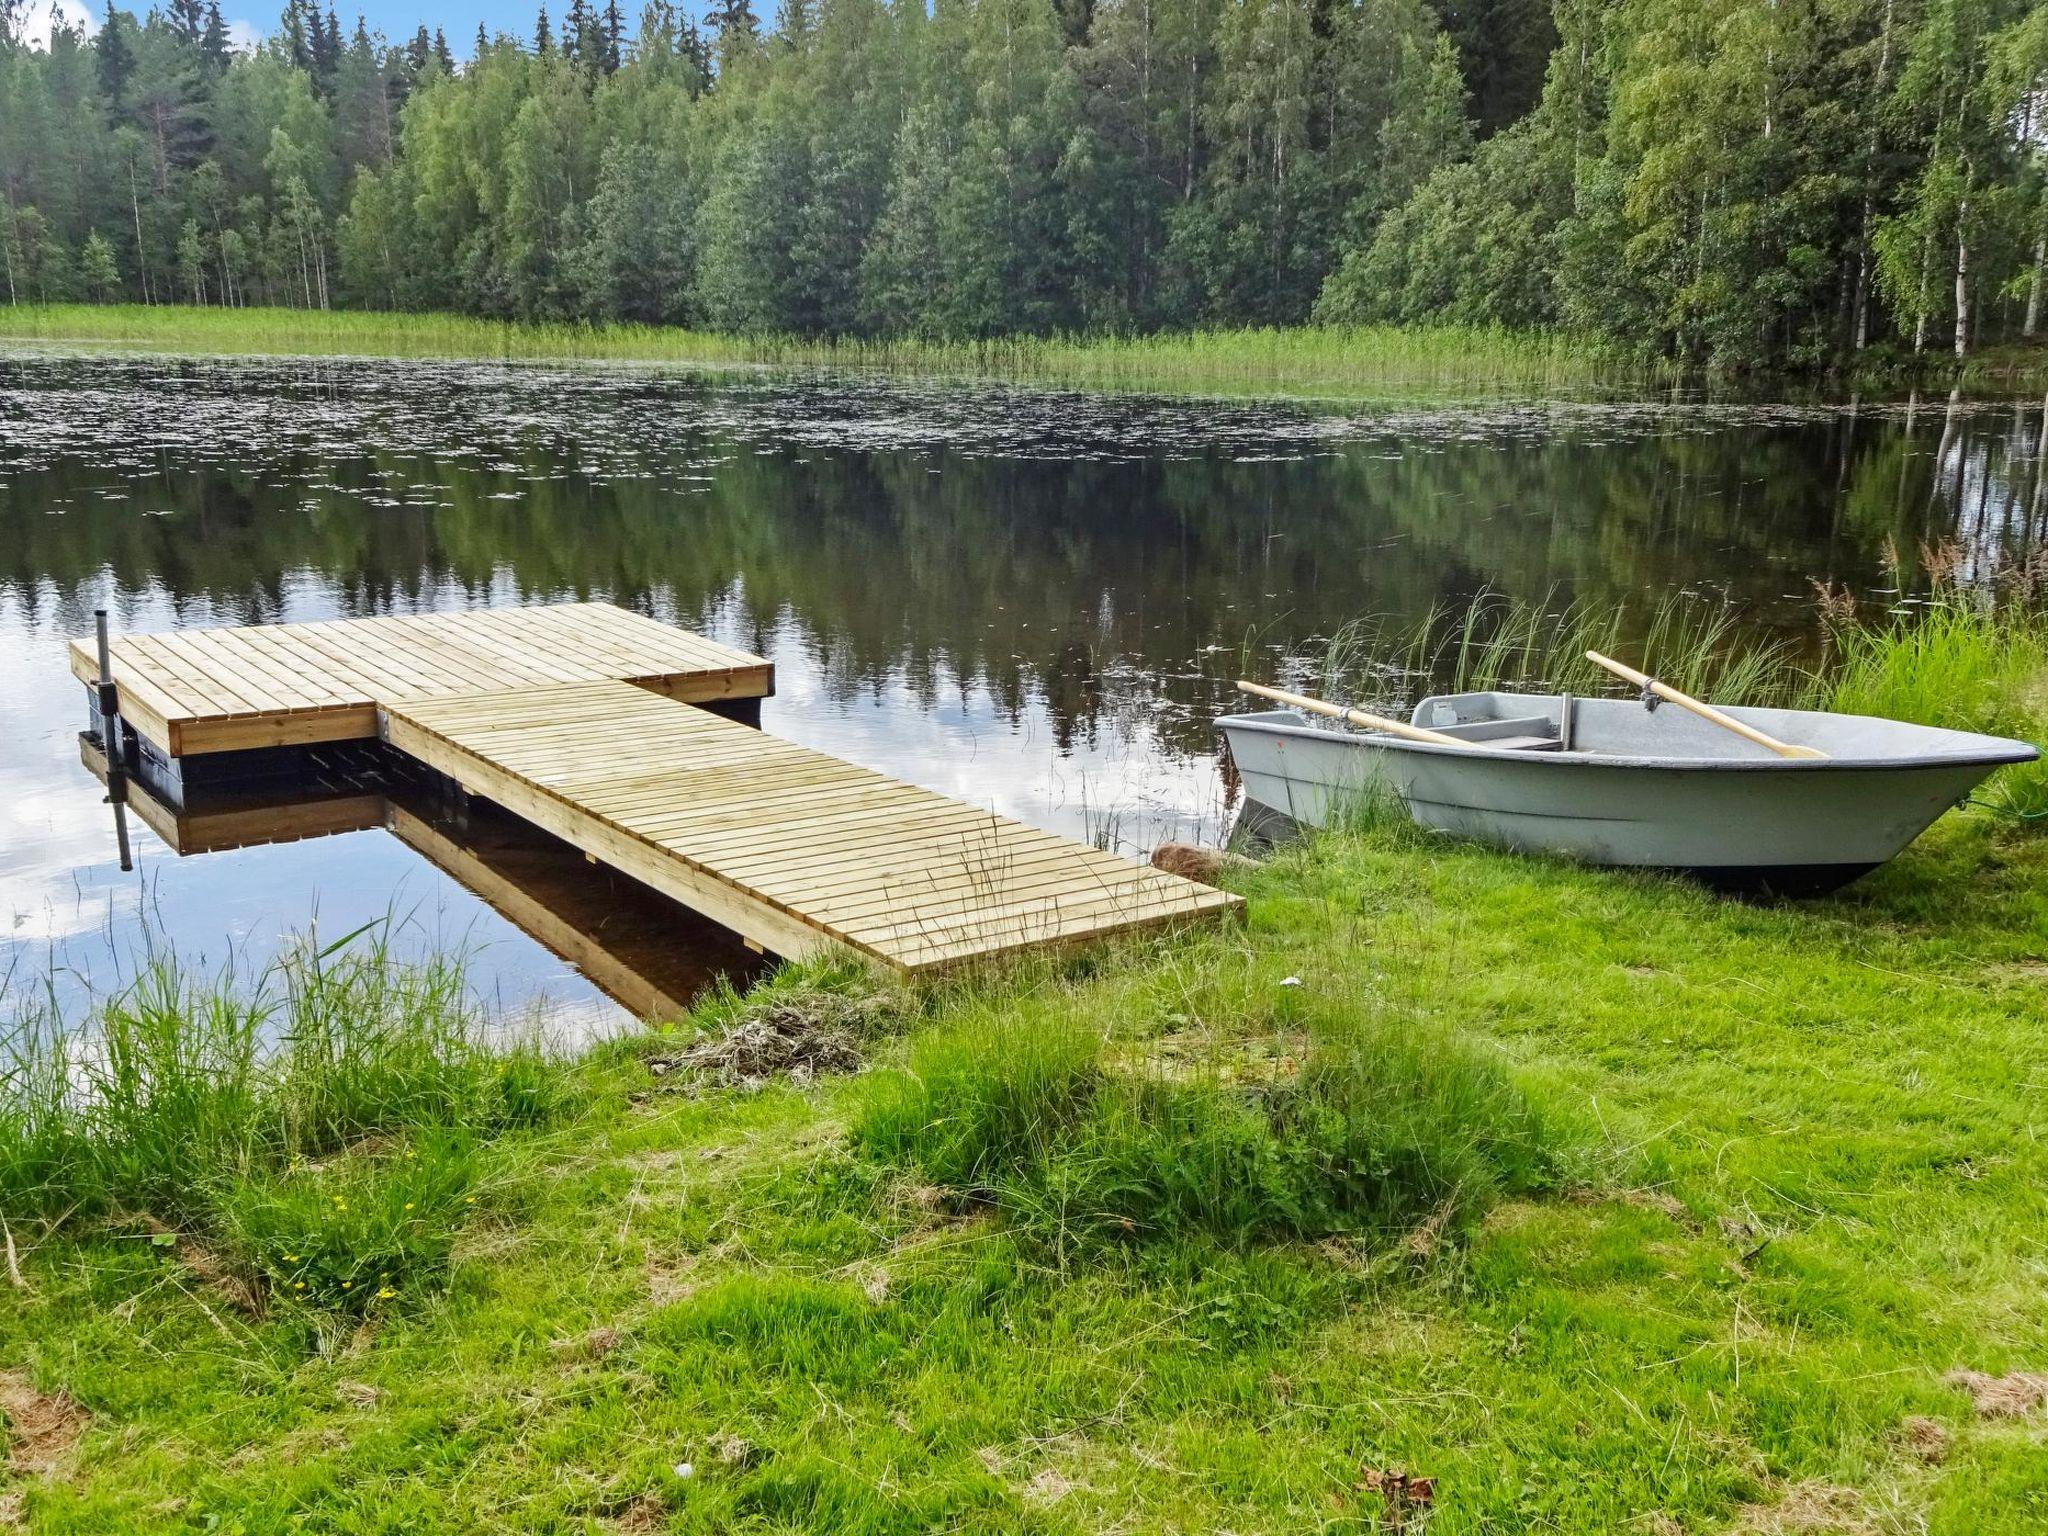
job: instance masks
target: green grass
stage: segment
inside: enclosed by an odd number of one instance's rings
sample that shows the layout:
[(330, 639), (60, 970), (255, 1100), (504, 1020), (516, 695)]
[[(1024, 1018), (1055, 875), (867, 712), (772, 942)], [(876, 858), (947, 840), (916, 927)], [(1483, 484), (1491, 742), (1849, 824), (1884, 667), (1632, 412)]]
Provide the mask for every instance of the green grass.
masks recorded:
[(733, 335), (646, 326), (503, 322), (450, 315), (260, 309), (69, 305), (0, 308), (0, 341), (83, 343), (184, 353), (448, 357), (520, 360), (622, 360), (714, 365), (795, 365), (1037, 381), (1074, 387), (1238, 394), (1293, 394), (1331, 398), (1551, 392), (1642, 384), (1646, 372), (1603, 344), (1567, 335), (1462, 327), (1295, 328), (1198, 331), (1137, 337), (1021, 337), (978, 341), (862, 340)]
[(16, 998), (0, 1029), (0, 1214), (48, 1233), (139, 1231), (160, 1246), (199, 1255), (206, 1277), (232, 1276), (240, 1300), (362, 1313), (438, 1276), (473, 1193), (479, 1145), (511, 1129), (544, 1123), (559, 1110), (564, 1068), (534, 1041), (495, 1031), (468, 994), (458, 956), (399, 962), (381, 924), (322, 947), (303, 943), (259, 977), (197, 977), (158, 957), (81, 1022), (63, 1020), (46, 1000)]
[(1556, 1187), (1565, 1150), (1542, 1114), (1492, 1060), (1416, 1021), (1379, 1018), (1357, 998), (1295, 1000), (1282, 988), (1248, 1040), (1180, 1034), (1116, 1041), (1100, 1020), (1067, 1010), (1059, 996), (1022, 1004), (999, 996), (953, 1014), (942, 1028), (919, 1042), (905, 1068), (880, 1077), (855, 1113), (855, 1149), (930, 1179), (955, 1209), (992, 1208), (1063, 1252), (1200, 1231), (1233, 1245), (1346, 1235), (1382, 1245), (1418, 1228), (1457, 1230), (1478, 1219), (1500, 1195)]
[[(1363, 1474), (1396, 1466), (1438, 1478), (1433, 1532), (1786, 1530), (1797, 1505), (1825, 1501), (1867, 1530), (2048, 1531), (2041, 1419), (1981, 1420), (1942, 1376), (1955, 1367), (2048, 1370), (2048, 1171), (2041, 1088), (2048, 1079), (2048, 843), (1974, 812), (1951, 816), (1892, 865), (1831, 901), (1770, 907), (1720, 900), (1685, 884), (1497, 855), (1389, 829), (1322, 839), (1248, 873), (1249, 926), (976, 976), (899, 1000), (869, 1074), (744, 1092), (654, 1077), (634, 1049), (588, 1057), (555, 1120), (468, 1143), (473, 1206), (430, 1283), (319, 1350), (300, 1321), (234, 1314), (146, 1236), (6, 1205), (25, 1288), (0, 1291), (0, 1371), (92, 1415), (56, 1469), (0, 1491), (36, 1530), (1127, 1532), (1368, 1530), (1387, 1507)], [(1448, 1147), (1490, 1173), (1452, 1222), (1430, 1222), (1431, 1187), (1366, 1156), (1403, 1196), (1275, 1222), (1238, 1156), (1300, 1145), (1275, 1107), (1291, 1084), (1316, 1081), (1324, 1030), (1355, 1047), (1327, 1092), (1391, 1149)], [(321, 1248), (322, 1203), (389, 1201), (318, 1158), (244, 1183), (235, 1239), (322, 1287), (377, 1283), (383, 1253), (350, 1270)], [(1946, 1459), (1922, 1460), (1901, 1435), (1913, 1415), (1947, 1428)], [(1042, 1205), (1072, 1191), (1107, 1223), (1048, 1218)], [(784, 1004), (814, 988), (868, 983), (824, 974), (785, 982)], [(727, 998), (703, 1020), (716, 1032), (740, 1019)]]

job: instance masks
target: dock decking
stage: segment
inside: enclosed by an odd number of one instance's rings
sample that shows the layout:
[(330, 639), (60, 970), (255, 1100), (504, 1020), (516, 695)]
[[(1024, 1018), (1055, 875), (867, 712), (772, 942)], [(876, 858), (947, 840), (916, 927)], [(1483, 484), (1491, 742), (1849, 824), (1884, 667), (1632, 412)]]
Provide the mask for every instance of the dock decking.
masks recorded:
[[(692, 703), (756, 698), (773, 693), (773, 667), (767, 660), (607, 603), (573, 603), (400, 616), (121, 635), (109, 647), (123, 715), (169, 757), (375, 738), (381, 704), (606, 679), (634, 683)], [(88, 687), (98, 679), (94, 642), (88, 638), (70, 642), (70, 669)]]
[(906, 784), (625, 683), (599, 682), (389, 706), (385, 740), (455, 781), (781, 955), (800, 956), (844, 947), (913, 973), (1001, 952), (1233, 912), (1240, 899)]
[[(915, 974), (1014, 950), (1234, 914), (1241, 899), (830, 757), (698, 706), (741, 704), (773, 692), (773, 666), (764, 659), (599, 602), (119, 637), (110, 648), (121, 713), (169, 759), (336, 742), (372, 736), (647, 886), (677, 899), (764, 949), (792, 957), (841, 949)], [(71, 669), (90, 686), (98, 674), (92, 642), (72, 642)]]

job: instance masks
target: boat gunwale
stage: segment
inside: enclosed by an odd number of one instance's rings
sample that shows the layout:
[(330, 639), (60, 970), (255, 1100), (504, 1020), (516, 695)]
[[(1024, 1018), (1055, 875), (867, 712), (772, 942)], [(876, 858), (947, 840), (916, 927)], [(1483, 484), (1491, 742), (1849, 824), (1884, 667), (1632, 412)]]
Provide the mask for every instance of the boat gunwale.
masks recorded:
[[(2004, 743), (2003, 750), (1982, 749), (1971, 752), (1892, 757), (1761, 758), (1612, 755), (1490, 747), (1483, 742), (1454, 746), (1406, 739), (1382, 733), (1343, 731), (1312, 726), (1296, 711), (1274, 711), (1220, 716), (1215, 723), (1217, 731), (1243, 730), (1446, 758), (1480, 757), (1488, 761), (1580, 767), (1605, 767), (1678, 772), (1862, 772), (2015, 765), (2039, 760), (2042, 750), (2028, 742), (1936, 727), (1911, 726), (1974, 742)], [(1875, 716), (1836, 715), (1832, 718), (1874, 720), (1893, 725), (1912, 725)], [(1302, 723), (1291, 725), (1272, 718), (1283, 713)]]

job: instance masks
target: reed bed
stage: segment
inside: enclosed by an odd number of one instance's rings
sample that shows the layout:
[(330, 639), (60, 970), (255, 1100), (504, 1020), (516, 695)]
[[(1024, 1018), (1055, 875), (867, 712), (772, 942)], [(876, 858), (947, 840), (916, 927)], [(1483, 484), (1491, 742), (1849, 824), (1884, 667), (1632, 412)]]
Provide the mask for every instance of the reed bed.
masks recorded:
[(1604, 344), (1564, 333), (1459, 326), (1254, 328), (1129, 336), (1075, 335), (973, 339), (818, 337), (728, 334), (642, 325), (502, 321), (452, 315), (271, 309), (67, 305), (0, 309), (0, 340), (93, 343), (148, 350), (219, 354), (426, 356), (514, 360), (621, 360), (713, 365), (822, 366), (860, 371), (1025, 380), (1092, 388), (1340, 397), (1560, 391), (1644, 382), (1643, 367)]

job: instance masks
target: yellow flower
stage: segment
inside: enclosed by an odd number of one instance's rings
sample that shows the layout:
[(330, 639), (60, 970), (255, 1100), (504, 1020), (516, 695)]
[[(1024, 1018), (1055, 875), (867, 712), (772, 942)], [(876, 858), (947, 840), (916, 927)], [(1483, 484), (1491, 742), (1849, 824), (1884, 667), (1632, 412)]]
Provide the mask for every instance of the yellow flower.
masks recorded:
[(467, 1196), (464, 1203), (472, 1205), (476, 1203), (476, 1197), (472, 1196)]
[(295, 1263), (299, 1262), (299, 1256), (295, 1254), (287, 1254), (283, 1255), (284, 1262)]
[(413, 1210), (415, 1207), (415, 1203), (409, 1201), (404, 1204), (404, 1210), (409, 1211)]
[(395, 1290), (389, 1287), (382, 1287), (376, 1294), (379, 1299), (391, 1299), (397, 1294)]
[(306, 1284), (303, 1280), (295, 1283), (294, 1288), (296, 1290), (302, 1291), (306, 1289)]
[(352, 1289), (352, 1282), (342, 1282), (341, 1288), (345, 1291)]

